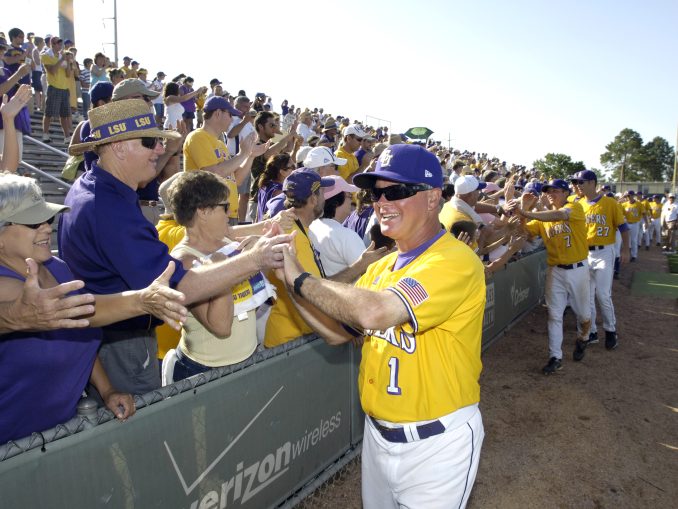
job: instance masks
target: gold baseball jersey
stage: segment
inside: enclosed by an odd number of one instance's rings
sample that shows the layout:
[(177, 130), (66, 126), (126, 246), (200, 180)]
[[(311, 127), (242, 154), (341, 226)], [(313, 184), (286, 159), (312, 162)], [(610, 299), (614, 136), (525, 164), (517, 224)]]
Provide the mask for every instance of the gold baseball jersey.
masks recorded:
[(580, 262), (588, 257), (587, 231), (583, 209), (579, 201), (566, 203), (561, 209), (570, 209), (569, 220), (553, 221), (555, 222), (532, 220), (525, 225), (530, 234), (541, 236), (547, 250), (547, 264), (551, 266), (560, 265), (567, 265)]
[(658, 219), (661, 217), (662, 205), (663, 204), (659, 203), (653, 201), (649, 205), (650, 209), (649, 213), (652, 219)]
[(622, 204), (627, 223), (632, 224), (639, 222), (642, 218), (644, 213), (644, 207), (640, 202), (636, 201), (633, 204), (628, 201)]
[(397, 252), (385, 257), (371, 265), (356, 283), (357, 287), (378, 291), (391, 291), (401, 299), (410, 316), (409, 321), (382, 331), (366, 331), (359, 376), (359, 390), (363, 411), (375, 418), (398, 423), (432, 420), (479, 401), (480, 397), (479, 378), (482, 367), (480, 356), (482, 328), (486, 292), (483, 266), (478, 257), (465, 245), (445, 231), (436, 241), (412, 261), (398, 270), (394, 270)]
[(587, 231), (587, 241), (590, 246), (615, 244), (616, 232), (620, 225), (626, 222), (623, 212), (617, 201), (612, 198), (605, 196), (600, 196), (591, 203), (585, 198), (579, 201), (585, 214)]

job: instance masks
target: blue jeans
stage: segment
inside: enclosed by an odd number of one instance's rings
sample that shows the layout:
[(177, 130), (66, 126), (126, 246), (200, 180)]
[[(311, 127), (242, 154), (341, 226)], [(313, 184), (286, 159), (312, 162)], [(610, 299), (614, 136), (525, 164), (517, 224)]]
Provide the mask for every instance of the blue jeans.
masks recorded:
[(154, 103), (153, 105), (155, 110), (156, 116), (161, 117), (165, 116), (164, 115), (164, 104), (162, 103)]
[(82, 107), (83, 115), (87, 120), (88, 118), (88, 112), (90, 108), (91, 101), (90, 98), (89, 91), (83, 91), (81, 95), (82, 101)]
[(212, 369), (211, 367), (205, 366), (189, 358), (177, 347), (176, 352), (177, 359), (174, 366), (173, 381), (174, 382), (202, 373), (206, 372)]

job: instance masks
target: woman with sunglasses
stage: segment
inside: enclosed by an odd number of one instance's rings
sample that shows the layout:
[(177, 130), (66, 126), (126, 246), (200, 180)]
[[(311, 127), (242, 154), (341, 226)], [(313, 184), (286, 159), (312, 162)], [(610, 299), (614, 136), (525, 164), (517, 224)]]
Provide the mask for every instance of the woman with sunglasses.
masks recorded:
[(290, 173), (296, 169), (294, 162), (288, 153), (283, 152), (269, 158), (264, 171), (259, 178), (258, 184), (257, 207), (257, 212), (256, 221), (262, 221), (267, 211), (266, 203), (272, 198), (281, 194), (284, 180)]
[[(221, 294), (189, 306), (190, 313), (182, 328), (180, 342), (176, 349), (168, 352), (163, 361), (163, 386), (215, 368), (230, 365), (243, 361), (252, 355), (257, 347), (256, 317), (253, 302), (255, 285), (249, 283), (255, 276), (231, 288), (224, 288)], [(187, 270), (197, 265), (216, 262), (239, 253), (240, 246), (230, 240), (228, 187), (223, 179), (207, 171), (182, 172), (171, 185), (168, 191), (170, 204), (177, 222), (186, 228), (184, 239), (170, 252), (171, 256), (181, 261)], [(246, 291), (250, 295), (243, 300)], [(261, 275), (262, 286), (264, 281)]]
[[(89, 381), (95, 386), (105, 404), (122, 421), (135, 413), (132, 395), (119, 393), (113, 388), (97, 356), (101, 335), (100, 329), (84, 328), (46, 331), (23, 331), (0, 335), (0, 364), (2, 371), (0, 378), (0, 444), (52, 427), (73, 417), (82, 392)], [(3, 173), (0, 177), (0, 302), (10, 302), (21, 297), (27, 284), (37, 284), (40, 288), (49, 289), (74, 279), (69, 267), (61, 260), (53, 256), (50, 249), (52, 225), (57, 214), (69, 210), (65, 206), (44, 201), (39, 186), (33, 179)], [(96, 295), (92, 315), (87, 317), (90, 327), (98, 327), (135, 316), (150, 313), (178, 327), (187, 312), (179, 303), (184, 296), (166, 286), (174, 269), (172, 265), (146, 289), (109, 295)]]

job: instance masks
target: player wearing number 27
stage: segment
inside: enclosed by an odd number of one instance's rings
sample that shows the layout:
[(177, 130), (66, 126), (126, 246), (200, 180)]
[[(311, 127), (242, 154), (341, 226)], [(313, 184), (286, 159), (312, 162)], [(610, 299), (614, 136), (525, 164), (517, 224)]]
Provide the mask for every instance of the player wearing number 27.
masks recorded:
[(359, 335), (364, 337), (359, 378), (360, 399), (366, 415), (362, 461), (362, 493), (364, 508), (430, 507), (465, 507), (475, 479), (484, 432), (478, 405), (482, 324), (485, 302), (485, 285), (482, 265), (473, 251), (441, 228), (438, 217), (443, 172), (436, 156), (419, 146), (402, 144), (389, 147), (381, 155), (374, 172), (357, 174), (352, 181), (359, 187), (371, 190), (375, 212), (383, 233), (396, 241), (397, 251), (370, 265), (354, 287), (310, 276), (285, 252), (285, 281), (297, 300), (308, 323), (330, 344), (344, 343)]
[(624, 264), (629, 260), (629, 229), (622, 209), (615, 200), (596, 191), (597, 177), (593, 171), (584, 170), (575, 174), (571, 180), (586, 218), (589, 272), (590, 276), (591, 326), (588, 341), (592, 343), (598, 342), (596, 320), (596, 298), (601, 310), (607, 350), (617, 348), (616, 322), (612, 298), (612, 286), (615, 256), (614, 247), (617, 229), (621, 232), (622, 238), (621, 259)]

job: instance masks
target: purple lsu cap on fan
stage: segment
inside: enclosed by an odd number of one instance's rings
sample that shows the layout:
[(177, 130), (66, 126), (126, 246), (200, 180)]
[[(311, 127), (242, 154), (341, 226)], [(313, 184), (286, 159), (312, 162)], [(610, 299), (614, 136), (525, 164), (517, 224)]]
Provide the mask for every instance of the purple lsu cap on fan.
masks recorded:
[(383, 151), (379, 158), (374, 172), (356, 174), (353, 178), (353, 183), (363, 189), (370, 189), (374, 187), (375, 181), (379, 179), (398, 183), (413, 184), (427, 184), (434, 188), (441, 188), (443, 183), (442, 170), (439, 160), (435, 155), (418, 145), (398, 144), (389, 147)]

